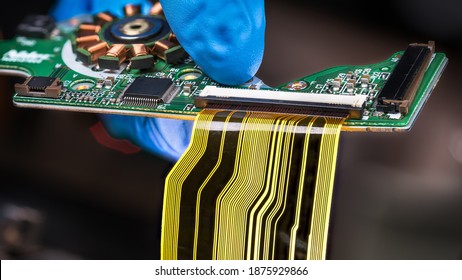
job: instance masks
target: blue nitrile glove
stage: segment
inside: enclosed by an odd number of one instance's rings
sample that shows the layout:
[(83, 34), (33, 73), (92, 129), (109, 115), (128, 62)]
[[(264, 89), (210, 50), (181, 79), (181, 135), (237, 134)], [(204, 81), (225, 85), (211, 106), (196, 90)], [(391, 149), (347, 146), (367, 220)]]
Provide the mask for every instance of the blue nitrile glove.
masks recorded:
[[(265, 24), (264, 0), (164, 0), (161, 1), (167, 20), (182, 46), (207, 75), (222, 84), (235, 85), (244, 83), (254, 76), (260, 65), (263, 57)], [(116, 115), (101, 115), (102, 120), (111, 135), (117, 138), (127, 139), (144, 149), (172, 161), (177, 161), (189, 144), (193, 122), (155, 118), (135, 117)], [(59, 0), (52, 13), (57, 20), (63, 20), (79, 14), (92, 14), (102, 11), (109, 11), (118, 16), (123, 16), (123, 6), (129, 3), (142, 5), (146, 13), (152, 5), (148, 1), (136, 0)]]

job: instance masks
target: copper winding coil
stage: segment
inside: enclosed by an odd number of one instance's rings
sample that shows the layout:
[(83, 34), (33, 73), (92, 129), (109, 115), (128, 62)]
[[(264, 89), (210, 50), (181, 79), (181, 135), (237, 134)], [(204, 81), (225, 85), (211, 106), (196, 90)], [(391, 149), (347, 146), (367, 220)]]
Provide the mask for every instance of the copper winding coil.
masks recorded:
[[(119, 60), (120, 64), (127, 60), (135, 59), (129, 62), (134, 68), (132, 69), (144, 69), (152, 67), (156, 56), (163, 59), (168, 63), (177, 61), (181, 50), (178, 50), (179, 43), (176, 37), (173, 33), (168, 34), (168, 41), (167, 39), (156, 42), (154, 38), (146, 44), (128, 44), (123, 41), (111, 40), (107, 38), (107, 31), (103, 35), (100, 31), (104, 28), (109, 28), (109, 34), (116, 31), (111, 30), (115, 25), (120, 31), (121, 26), (132, 24), (134, 30), (141, 34), (140, 29), (135, 21), (137, 19), (146, 21), (142, 16), (136, 17), (138, 15), (142, 15), (142, 5), (129, 4), (124, 6), (124, 11), (125, 17), (132, 17), (124, 22), (115, 22), (118, 18), (110, 12), (102, 12), (95, 15), (93, 23), (81, 23), (77, 29), (75, 42), (73, 45), (74, 50), (78, 55), (78, 59), (87, 64), (97, 61), (102, 68), (107, 69), (115, 69), (118, 67), (116, 58)], [(151, 7), (149, 15), (153, 16), (160, 15), (161, 17), (155, 20), (164, 20), (163, 15), (163, 10), (161, 4), (157, 2)], [(125, 31), (126, 35), (134, 36), (140, 34), (129, 34)], [(106, 42), (108, 39), (111, 43)]]
[(102, 28), (98, 25), (86, 24), (81, 24), (78, 29), (77, 34), (79, 37), (92, 35), (96, 35), (100, 30)]
[(81, 24), (79, 27), (79, 31), (91, 32), (98, 33), (100, 31), (101, 27), (99, 25), (87, 24)]
[(78, 37), (76, 39), (76, 43), (78, 48), (85, 48), (94, 44), (100, 41), (100, 39), (98, 35), (88, 35), (90, 36), (86, 36)]
[(108, 47), (107, 43), (105, 42), (99, 42), (87, 48), (87, 50), (91, 55), (91, 59), (94, 63), (100, 56), (106, 55), (106, 54)]
[(125, 45), (123, 44), (115, 44), (108, 50), (107, 55), (109, 56), (118, 57), (125, 54), (126, 52)]
[(132, 47), (131, 52), (132, 50), (132, 56), (135, 57), (145, 55), (147, 55), (149, 51), (148, 50), (144, 44), (133, 44)]
[(160, 3), (161, 2), (156, 2), (152, 7), (150, 10), (149, 14), (152, 15), (162, 15), (163, 13), (163, 9)]
[(179, 44), (179, 42), (175, 34), (174, 33), (170, 33), (168, 39), (169, 41), (175, 43), (175, 44)]
[(128, 17), (141, 14), (141, 5), (140, 5), (129, 4), (124, 7), (124, 13), (126, 17)]
[(165, 52), (176, 45), (176, 44), (170, 41), (164, 39), (156, 42), (153, 49), (154, 54), (161, 58), (165, 59)]
[(110, 56), (119, 58), (120, 63), (124, 62), (127, 57), (127, 55), (126, 57), (127, 51), (124, 44), (114, 44), (107, 52), (106, 56)]
[(114, 20), (115, 18), (114, 16), (106, 12), (102, 12), (98, 14), (97, 13), (96, 20), (97, 25), (103, 25)]

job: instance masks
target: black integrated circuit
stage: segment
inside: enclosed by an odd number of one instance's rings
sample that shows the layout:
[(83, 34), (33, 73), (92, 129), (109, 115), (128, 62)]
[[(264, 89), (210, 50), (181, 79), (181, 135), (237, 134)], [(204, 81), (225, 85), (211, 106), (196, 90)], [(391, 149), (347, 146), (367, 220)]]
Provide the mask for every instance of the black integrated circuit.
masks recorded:
[(123, 94), (123, 99), (124, 103), (128, 105), (141, 106), (148, 106), (152, 107), (164, 102), (169, 102), (175, 92), (175, 86), (172, 80), (168, 78), (137, 77), (125, 90)]

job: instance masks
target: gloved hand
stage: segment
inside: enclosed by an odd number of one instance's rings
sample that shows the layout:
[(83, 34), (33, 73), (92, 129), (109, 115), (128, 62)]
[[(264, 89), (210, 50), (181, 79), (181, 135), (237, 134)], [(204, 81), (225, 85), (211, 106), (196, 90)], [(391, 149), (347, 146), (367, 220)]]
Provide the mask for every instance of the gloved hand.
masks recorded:
[[(244, 83), (254, 76), (260, 65), (263, 57), (265, 24), (264, 0), (162, 0), (161, 3), (167, 20), (182, 46), (207, 75), (222, 84), (233, 85)], [(136, 117), (117, 115), (101, 115), (102, 120), (111, 135), (117, 138), (127, 139), (144, 149), (172, 161), (177, 161), (189, 144), (192, 130), (192, 122), (156, 118)], [(58, 20), (63, 20), (79, 14), (92, 14), (102, 11), (109, 11), (120, 17), (123, 17), (123, 6), (129, 3), (142, 5), (146, 13), (152, 5), (150, 2), (141, 0), (59, 0), (51, 14)]]

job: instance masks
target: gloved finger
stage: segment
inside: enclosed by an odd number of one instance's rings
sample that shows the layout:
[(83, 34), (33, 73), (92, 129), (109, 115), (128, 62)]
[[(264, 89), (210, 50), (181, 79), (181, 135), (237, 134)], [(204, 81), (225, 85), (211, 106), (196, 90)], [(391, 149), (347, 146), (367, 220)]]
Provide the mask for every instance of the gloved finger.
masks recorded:
[(87, 13), (89, 13), (90, 5), (91, 0), (81, 0), (77, 1), (69, 0), (58, 0), (54, 6), (51, 11), (51, 15), (56, 19), (54, 20), (61, 21), (70, 18), (76, 15)]
[(178, 120), (128, 116), (118, 115), (99, 115), (105, 127), (112, 136), (116, 138), (129, 140), (134, 144), (147, 151), (153, 153), (171, 161), (177, 161), (188, 147), (192, 131), (193, 125), (193, 121), (182, 121)]
[(124, 6), (128, 4), (141, 5), (143, 12), (147, 14), (152, 6), (152, 3), (146, 0), (94, 0), (90, 2), (91, 4), (90, 13), (95, 14), (102, 11), (109, 11), (113, 14), (118, 17), (124, 17), (124, 13), (123, 10)]
[(64, 20), (76, 15), (83, 14), (95, 14), (102, 11), (109, 11), (115, 15), (115, 16), (122, 17), (124, 16), (123, 11), (123, 7), (127, 4), (141, 4), (144, 13), (148, 12), (152, 6), (152, 3), (146, 0), (81, 0), (77, 1), (73, 0), (59, 0), (53, 8), (51, 13), (54, 18), (59, 21)]
[(198, 65), (213, 79), (224, 84), (234, 85), (244, 83), (253, 77), (257, 71), (263, 58), (265, 24), (264, 0), (194, 0), (160, 0), (168, 22), (183, 47)]

